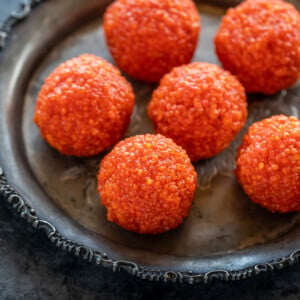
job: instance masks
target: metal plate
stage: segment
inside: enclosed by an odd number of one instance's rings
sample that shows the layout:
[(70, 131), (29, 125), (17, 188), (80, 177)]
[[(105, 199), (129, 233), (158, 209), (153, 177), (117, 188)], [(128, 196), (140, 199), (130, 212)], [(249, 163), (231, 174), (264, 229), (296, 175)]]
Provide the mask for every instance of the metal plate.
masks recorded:
[[(78, 158), (63, 156), (48, 146), (41, 138), (38, 130), (32, 122), (33, 112), (37, 94), (44, 80), (57, 65), (65, 60), (83, 53), (94, 53), (112, 62), (105, 42), (101, 25), (101, 17), (106, 7), (111, 1), (81, 0), (63, 1), (53, 0), (38, 7), (30, 17), (16, 29), (2, 57), (0, 79), (1, 102), (0, 107), (0, 130), (1, 138), (0, 161), (6, 177), (0, 177), (0, 190), (14, 207), (36, 227), (44, 229), (51, 240), (69, 251), (102, 265), (115, 269), (123, 268), (135, 275), (149, 279), (195, 283), (214, 279), (235, 280), (276, 268), (280, 268), (297, 260), (300, 253), (300, 230), (299, 225), (300, 215), (296, 213), (282, 215), (270, 213), (251, 202), (239, 187), (233, 174), (236, 150), (249, 124), (268, 116), (281, 113), (300, 117), (300, 84), (273, 96), (251, 95), (249, 99), (249, 117), (246, 126), (229, 148), (214, 158), (194, 164), (198, 174), (198, 188), (191, 212), (183, 224), (175, 230), (157, 236), (139, 235), (124, 230), (106, 220), (105, 209), (100, 203), (95, 178), (103, 154), (92, 158)], [(214, 53), (213, 38), (225, 9), (211, 4), (199, 5), (202, 26), (201, 37), (193, 60), (219, 63)], [(126, 136), (152, 132), (152, 125), (146, 114), (146, 108), (155, 85), (144, 84), (128, 78), (133, 84), (137, 99), (134, 113)], [(223, 2), (223, 7), (234, 4), (234, 1)]]

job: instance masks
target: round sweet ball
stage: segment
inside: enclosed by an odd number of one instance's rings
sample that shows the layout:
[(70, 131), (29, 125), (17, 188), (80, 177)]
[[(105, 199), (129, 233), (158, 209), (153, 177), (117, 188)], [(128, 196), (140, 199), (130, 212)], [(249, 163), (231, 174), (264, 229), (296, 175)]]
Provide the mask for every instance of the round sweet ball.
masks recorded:
[(200, 28), (200, 18), (197, 10), (192, 0), (115, 0), (107, 9), (104, 16), (104, 29), (107, 43), (110, 51), (118, 67), (134, 78), (148, 82), (158, 82), (163, 75), (168, 72), (175, 66), (181, 65), (190, 62), (197, 44), (198, 36)]
[(196, 186), (196, 173), (185, 151), (180, 147), (175, 144), (172, 140), (160, 135), (146, 134), (128, 138), (118, 143), (108, 155), (102, 160), (98, 177), (98, 188), (103, 205), (107, 207), (107, 216), (108, 220), (116, 223), (127, 230), (143, 234), (155, 234), (165, 232), (178, 226), (187, 215), (192, 203)]
[(247, 115), (247, 103), (244, 88), (237, 79), (228, 72), (216, 65), (199, 62), (174, 68), (171, 72), (163, 77), (158, 88), (154, 92), (148, 107), (148, 115), (153, 120), (155, 131), (168, 137), (172, 138), (175, 142), (186, 150), (192, 161), (196, 161), (202, 159), (211, 157), (217, 154), (226, 148), (231, 142), (244, 125)]
[(280, 0), (248, 0), (234, 8), (229, 9), (223, 18), (215, 39), (216, 52), (225, 69), (228, 69), (232, 74), (236, 75), (244, 86), (247, 92), (254, 93), (258, 92), (268, 94), (272, 94), (282, 89), (292, 86), (298, 79), (300, 75), (300, 15), (293, 5)]
[(300, 121), (294, 117), (289, 117), (282, 115), (271, 117), (255, 123), (250, 127), (248, 132), (244, 137), (238, 152), (237, 159), (236, 175), (238, 180), (245, 192), (255, 204), (257, 203), (271, 211), (283, 213), (293, 211), (300, 211)]
[(58, 66), (49, 76), (45, 81), (38, 95), (34, 117), (34, 121), (40, 129), (42, 137), (53, 147), (63, 154), (77, 156), (93, 156), (114, 145), (123, 135), (129, 123), (134, 104), (134, 96), (132, 88), (125, 78), (120, 75), (120, 71), (108, 62), (94, 55), (85, 54), (67, 61)]

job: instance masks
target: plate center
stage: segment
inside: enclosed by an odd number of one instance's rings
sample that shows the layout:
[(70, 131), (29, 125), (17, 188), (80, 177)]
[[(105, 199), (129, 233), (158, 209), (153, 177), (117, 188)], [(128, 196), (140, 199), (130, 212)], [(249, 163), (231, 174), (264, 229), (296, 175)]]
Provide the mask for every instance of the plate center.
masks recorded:
[[(198, 175), (198, 187), (195, 199), (190, 213), (184, 223), (176, 229), (164, 234), (156, 236), (143, 236), (126, 231), (107, 221), (105, 208), (101, 205), (97, 190), (96, 177), (102, 155), (90, 158), (78, 158), (63, 156), (46, 144), (40, 136), (39, 131), (32, 121), (33, 113), (37, 94), (44, 80), (57, 65), (70, 58), (85, 53), (92, 53), (102, 57), (112, 62), (112, 58), (107, 50), (100, 19), (81, 27), (56, 46), (43, 61), (30, 80), (26, 94), (23, 112), (22, 132), (28, 162), (37, 180), (53, 202), (72, 218), (86, 228), (118, 243), (132, 247), (160, 253), (172, 254), (182, 256), (196, 256), (230, 252), (272, 240), (289, 231), (298, 221), (298, 213), (284, 215), (272, 214), (254, 204), (246, 197), (237, 183), (233, 173), (236, 150), (247, 127), (253, 122), (274, 114), (300, 115), (300, 89), (299, 85), (270, 97), (254, 95), (250, 97), (249, 108), (249, 117), (246, 126), (229, 148), (214, 158), (201, 161), (195, 164)], [(210, 7), (200, 7), (201, 15), (201, 37), (193, 60), (218, 63), (214, 50), (213, 39), (220, 22), (220, 16), (221, 10)], [(146, 113), (146, 109), (155, 85), (144, 84), (128, 78), (133, 85), (136, 95), (136, 106), (126, 136), (153, 132), (152, 125)]]

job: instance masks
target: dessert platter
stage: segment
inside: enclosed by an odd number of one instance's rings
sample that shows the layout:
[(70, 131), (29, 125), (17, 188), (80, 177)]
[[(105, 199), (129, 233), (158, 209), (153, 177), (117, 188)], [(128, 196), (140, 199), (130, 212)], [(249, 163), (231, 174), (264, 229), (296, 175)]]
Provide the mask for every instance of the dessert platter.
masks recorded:
[[(112, 1), (104, 0), (53, 0), (49, 1), (33, 1), (10, 18), (23, 20), (18, 25), (12, 28), (0, 57), (0, 193), (14, 211), (48, 236), (49, 240), (70, 253), (101, 267), (107, 267), (115, 271), (124, 270), (133, 275), (147, 280), (193, 284), (221, 280), (238, 280), (288, 266), (298, 261), (300, 254), (299, 204), (290, 208), (262, 204), (259, 199), (252, 202), (246, 194), (243, 183), (244, 166), (250, 160), (241, 156), (236, 173), (236, 157), (243, 138), (252, 124), (275, 115), (300, 117), (300, 82), (273, 92), (273, 85), (263, 94), (249, 88), (251, 93), (247, 94), (229, 73), (224, 75), (221, 70), (222, 65), (215, 52), (214, 39), (227, 8), (239, 4), (235, 0), (194, 1), (201, 18), (201, 29), (192, 61), (205, 63), (193, 67), (208, 69), (214, 64), (212, 74), (221, 72), (225, 83), (222, 89), (222, 95), (231, 84), (237, 88), (239, 97), (244, 101), (238, 111), (230, 110), (226, 113), (240, 116), (237, 127), (223, 146), (211, 155), (193, 154), (191, 163), (183, 149), (161, 135), (151, 135), (157, 132), (165, 135), (169, 130), (161, 120), (160, 113), (164, 110), (161, 97), (170, 87), (170, 83), (182, 71), (188, 79), (188, 70), (171, 71), (159, 84), (155, 67), (152, 76), (148, 65), (149, 72), (141, 75), (131, 63), (124, 66), (130, 71), (119, 74), (111, 64), (116, 65), (111, 53), (103, 27), (103, 15)], [(82, 156), (57, 142), (65, 129), (56, 124), (50, 134), (47, 127), (55, 118), (54, 110), (42, 111), (42, 105), (37, 117), (36, 103), (49, 97), (41, 91), (46, 79), (60, 65), (86, 53), (85, 59), (99, 57), (109, 62), (105, 67), (110, 72), (107, 76), (117, 83), (112, 88), (124, 86), (120, 99), (128, 92), (131, 102), (122, 110), (127, 110), (125, 123), (121, 126), (126, 132), (103, 149)], [(125, 215), (132, 223), (128, 223), (112, 196), (129, 193), (134, 193), (131, 185), (126, 186), (135, 172), (145, 178), (145, 185), (151, 185), (151, 194), (165, 194), (162, 190), (171, 191), (171, 184), (163, 179), (155, 186), (160, 190), (156, 192), (153, 179), (150, 175), (136, 169), (136, 163), (126, 164), (126, 172), (120, 169), (116, 161), (125, 162), (124, 153), (140, 150), (133, 140), (150, 148), (157, 143), (166, 143), (171, 152), (179, 156), (170, 164), (161, 164), (172, 175), (173, 167), (189, 194), (187, 207), (179, 211), (183, 214), (178, 220), (172, 214), (172, 223), (163, 219), (173, 213), (171, 206), (166, 205), (167, 213), (153, 204), (159, 225), (155, 225), (156, 219), (151, 212), (142, 218), (143, 223), (131, 215), (131, 206)], [(153, 167), (149, 150), (143, 152), (145, 164)], [(190, 168), (181, 179), (176, 163)], [(296, 164), (296, 174), (289, 174), (285, 177), (296, 183), (300, 176)], [(226, 139), (226, 125), (221, 134), (215, 134), (218, 140)], [(179, 128), (175, 126), (169, 131), (174, 141)], [(215, 132), (207, 127), (200, 130), (200, 136), (206, 129), (213, 137)], [(299, 12), (300, 7), (298, 1), (290, 1)], [(117, 130), (115, 123), (104, 128)], [(182, 83), (178, 79), (171, 89)], [(135, 183), (144, 187), (139, 178)], [(71, 128), (78, 139), (80, 134)], [(264, 164), (260, 163), (259, 170), (264, 168)], [(113, 148), (119, 139), (123, 141)], [(254, 167), (250, 175), (258, 171)], [(111, 210), (107, 220), (107, 208)], [(177, 196), (175, 191), (170, 201)], [(285, 193), (296, 193), (291, 189)], [(152, 201), (148, 194), (144, 198)], [(167, 162), (170, 157), (162, 156)], [(59, 137), (53, 142), (53, 135)]]

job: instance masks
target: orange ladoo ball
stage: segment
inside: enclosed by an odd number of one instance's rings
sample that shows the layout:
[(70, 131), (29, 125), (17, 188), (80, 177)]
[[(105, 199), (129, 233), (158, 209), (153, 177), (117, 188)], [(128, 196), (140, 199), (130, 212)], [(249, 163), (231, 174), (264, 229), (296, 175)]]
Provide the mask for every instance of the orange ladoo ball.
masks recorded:
[(144, 234), (155, 234), (165, 232), (178, 226), (187, 215), (191, 206), (196, 186), (196, 173), (185, 151), (171, 140), (160, 135), (145, 134), (132, 137), (118, 143), (109, 154), (105, 157), (101, 163), (98, 178), (98, 188), (102, 203), (107, 207), (107, 218), (128, 230)]
[(163, 75), (168, 72), (175, 66), (181, 65), (190, 62), (197, 44), (198, 36), (200, 28), (200, 18), (197, 10), (192, 0), (116, 0), (107, 9), (104, 16), (104, 29), (108, 46), (113, 57), (117, 65), (124, 71), (133, 77), (137, 79), (149, 82), (158, 82)]
[(120, 74), (119, 70), (105, 60), (93, 55), (85, 54), (67, 61), (56, 68), (45, 81), (39, 93), (37, 100), (34, 117), (35, 122), (39, 128), (44, 139), (53, 147), (65, 155), (84, 156), (91, 156), (97, 154), (113, 145), (122, 137), (129, 123), (134, 104), (134, 95), (131, 85)]
[(242, 144), (239, 149), (237, 157), (237, 162), (236, 175), (238, 180), (245, 192), (253, 202), (257, 203), (273, 212), (279, 212), (283, 213), (291, 211), (300, 211), (300, 121), (293, 117), (289, 117), (281, 115), (271, 117), (255, 123), (250, 127), (248, 133), (244, 136)]
[(247, 0), (235, 8), (229, 9), (223, 18), (215, 39), (216, 52), (225, 69), (228, 69), (232, 74), (236, 75), (244, 86), (247, 92), (259, 92), (267, 94), (272, 94), (280, 90), (288, 87), (296, 83), (300, 75), (300, 14), (292, 5), (280, 0)]
[(148, 114), (153, 121), (156, 132), (160, 133), (173, 139), (175, 143), (181, 146), (186, 150), (192, 161), (211, 157), (219, 153), (227, 147), (244, 125), (247, 115), (247, 104), (244, 89), (237, 79), (228, 72), (215, 65), (206, 63), (199, 62), (175, 68), (168, 74), (163, 77), (158, 88), (154, 92), (150, 103), (148, 107)]

